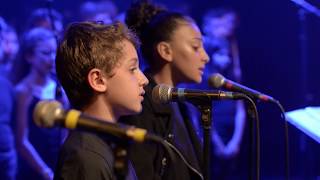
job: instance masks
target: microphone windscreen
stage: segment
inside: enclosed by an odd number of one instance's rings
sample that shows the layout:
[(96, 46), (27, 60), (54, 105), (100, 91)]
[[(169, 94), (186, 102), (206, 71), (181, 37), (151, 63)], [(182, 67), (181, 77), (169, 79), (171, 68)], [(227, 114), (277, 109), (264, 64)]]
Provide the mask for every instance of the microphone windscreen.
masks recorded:
[(45, 101), (40, 101), (36, 106), (33, 112), (33, 116), (35, 124), (39, 127), (50, 128), (54, 126), (55, 120), (61, 112), (62, 110), (63, 112), (62, 106), (58, 101), (48, 100), (43, 100)]
[(171, 97), (171, 89), (173, 89), (169, 86), (164, 84), (160, 84), (158, 85), (153, 88), (152, 95), (152, 99), (154, 102), (159, 104), (164, 103), (168, 103), (170, 101)]
[(216, 88), (220, 88), (224, 85), (225, 79), (223, 75), (222, 77), (222, 75), (218, 73), (213, 73), (215, 74), (211, 75), (208, 81), (209, 86)]

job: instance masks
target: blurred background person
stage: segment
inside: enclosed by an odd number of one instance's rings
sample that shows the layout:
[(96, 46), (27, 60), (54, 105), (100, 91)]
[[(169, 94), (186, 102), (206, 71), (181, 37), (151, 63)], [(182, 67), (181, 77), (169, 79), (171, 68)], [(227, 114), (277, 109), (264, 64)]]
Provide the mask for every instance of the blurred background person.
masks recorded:
[(0, 45), (1, 49), (0, 47), (0, 59), (2, 63), (4, 56), (3, 44), (3, 40), (2, 33), (3, 29), (5, 29), (7, 25), (3, 18), (1, 16), (0, 18), (0, 36), (1, 40)]
[[(219, 73), (227, 78), (240, 83), (241, 78), (241, 74), (239, 54), (235, 31), (238, 24), (238, 16), (232, 9), (224, 8), (210, 9), (204, 16), (202, 28), (204, 33), (204, 46), (210, 57), (210, 61), (207, 65), (204, 71), (203, 80), (201, 84), (193, 85), (197, 88), (206, 89), (211, 89), (213, 88), (208, 86), (208, 80), (213, 73)], [(239, 155), (245, 125), (246, 117), (244, 105), (242, 101), (226, 100), (221, 101), (213, 101), (213, 127), (212, 140), (213, 144), (211, 160), (212, 164), (211, 165), (212, 179), (219, 179), (219, 180), (236, 178), (234, 174), (238, 166), (237, 162)]]
[(62, 140), (62, 132), (59, 128), (47, 129), (43, 129), (36, 126), (33, 121), (33, 110), (36, 103), (41, 100), (51, 99), (55, 99), (57, 82), (52, 77), (52, 73), (54, 66), (54, 61), (56, 54), (57, 43), (53, 32), (47, 29), (41, 28), (33, 28), (26, 33), (21, 44), (21, 56), (17, 63), (15, 71), (21, 72), (16, 78), (18, 83), (15, 87), (16, 104), (15, 109), (16, 138), (17, 150), (19, 154), (19, 164), (18, 179), (44, 179), (48, 180), (53, 178), (53, 169), (54, 169), (58, 154), (58, 150)]
[(1, 61), (0, 69), (1, 73), (2, 74), (6, 76), (10, 74), (12, 69), (13, 64), (16, 59), (20, 46), (18, 35), (16, 31), (13, 26), (8, 25), (4, 27), (1, 33), (2, 35), (2, 39), (3, 57)]
[(27, 25), (26, 29), (29, 30), (36, 27), (42, 27), (47, 29), (53, 31), (56, 37), (58, 38), (62, 36), (63, 32), (63, 17), (61, 13), (53, 9), (43, 8), (39, 8), (32, 11), (30, 16), (27, 21)]
[(204, 33), (204, 41), (205, 47), (209, 55), (212, 60), (212, 62), (208, 64), (205, 75), (209, 76), (216, 71), (226, 76), (227, 77), (231, 77), (233, 80), (240, 81), (241, 77), (240, 61), (239, 56), (239, 51), (237, 43), (236, 35), (235, 31), (238, 25), (238, 17), (236, 13), (232, 9), (224, 8), (218, 8), (210, 10), (204, 15), (202, 28)]
[[(0, 93), (1, 97), (0, 106), (0, 145), (1, 143), (0, 150), (0, 180), (15, 180), (17, 164), (17, 157), (15, 147), (14, 134), (12, 128), (12, 122), (13, 118), (12, 118), (14, 99), (12, 86), (10, 82), (4, 74), (0, 72)], [(4, 44), (3, 30), (7, 28), (7, 25), (4, 20), (0, 17), (0, 58), (1, 62), (4, 57), (3, 46)]]
[(117, 6), (110, 0), (103, 0), (101, 1), (95, 1), (97, 2), (91, 1), (86, 1), (80, 6), (79, 13), (80, 21), (101, 21), (105, 23), (105, 24), (109, 24), (113, 22), (117, 16), (118, 10)]
[[(39, 27), (47, 29), (53, 32), (55, 36), (54, 36), (57, 42), (58, 42), (61, 37), (62, 37), (64, 29), (63, 22), (63, 18), (62, 14), (54, 9), (50, 8), (40, 8), (33, 10), (27, 22), (27, 30), (30, 30), (30, 28), (34, 28)], [(51, 73), (52, 77), (56, 82), (57, 83), (56, 92), (56, 96), (57, 100), (61, 101), (63, 105), (67, 108), (69, 103), (68, 102), (67, 98), (63, 89), (58, 82), (56, 76), (55, 68), (53, 68)]]

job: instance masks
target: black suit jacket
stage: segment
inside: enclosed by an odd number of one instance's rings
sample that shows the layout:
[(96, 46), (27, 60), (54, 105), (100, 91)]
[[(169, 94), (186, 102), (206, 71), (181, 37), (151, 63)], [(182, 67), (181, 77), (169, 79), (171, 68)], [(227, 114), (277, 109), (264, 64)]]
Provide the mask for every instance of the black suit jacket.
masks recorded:
[(156, 85), (155, 81), (146, 73), (150, 83), (145, 88), (146, 93), (143, 103), (143, 110), (139, 115), (127, 116), (120, 119), (121, 122), (129, 124), (146, 129), (150, 132), (162, 137), (174, 146), (175, 155), (177, 156), (174, 164), (171, 162), (163, 148), (159, 145), (150, 143), (144, 144), (133, 144), (129, 150), (129, 157), (132, 162), (138, 177), (141, 180), (152, 180), (164, 179), (168, 180), (175, 179), (182, 179), (186, 180), (190, 179), (194, 180), (198, 179), (202, 179), (202, 176), (200, 167), (202, 162), (201, 158), (202, 147), (199, 139), (195, 132), (192, 124), (186, 113), (184, 111), (185, 109), (183, 104), (173, 103), (165, 105), (155, 104), (152, 100), (152, 90)]

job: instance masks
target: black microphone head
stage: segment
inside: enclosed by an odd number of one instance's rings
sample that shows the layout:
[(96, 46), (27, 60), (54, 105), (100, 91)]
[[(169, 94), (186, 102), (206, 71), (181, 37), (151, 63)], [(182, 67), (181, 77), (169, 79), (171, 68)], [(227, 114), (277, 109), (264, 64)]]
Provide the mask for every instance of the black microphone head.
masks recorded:
[(33, 113), (34, 122), (38, 127), (49, 128), (53, 127), (55, 124), (55, 120), (61, 115), (63, 111), (61, 103), (57, 102), (59, 101), (49, 100), (43, 100), (45, 101), (40, 101), (36, 106)]
[(161, 84), (157, 85), (157, 86), (153, 88), (152, 94), (152, 98), (154, 102), (159, 104), (162, 103), (166, 103), (170, 102), (171, 98), (171, 95), (172, 87), (169, 86), (164, 84)]
[(210, 76), (209, 81), (208, 79), (209, 86), (216, 88), (220, 88), (224, 85), (225, 81), (224, 75), (223, 77), (222, 75), (218, 73), (214, 73), (214, 74)]

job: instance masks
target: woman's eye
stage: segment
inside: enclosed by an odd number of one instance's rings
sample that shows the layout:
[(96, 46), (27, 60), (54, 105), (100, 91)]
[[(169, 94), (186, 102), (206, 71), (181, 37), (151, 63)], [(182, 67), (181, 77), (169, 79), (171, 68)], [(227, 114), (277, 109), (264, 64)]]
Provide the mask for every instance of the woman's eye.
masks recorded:
[(193, 49), (196, 51), (200, 50), (199, 49), (199, 47), (197, 46), (193, 46)]

